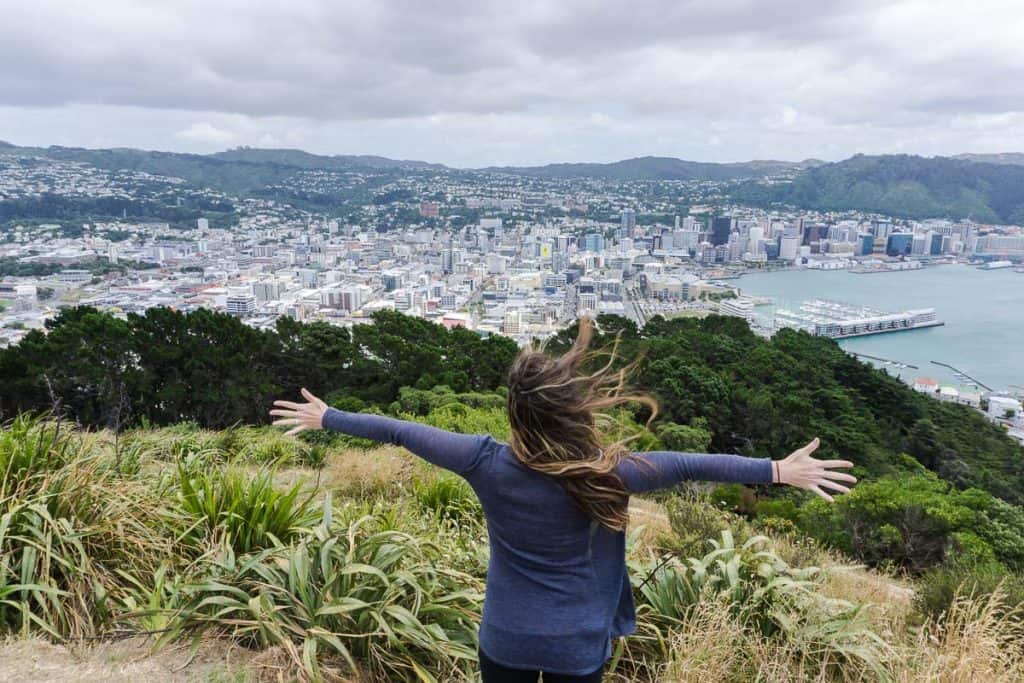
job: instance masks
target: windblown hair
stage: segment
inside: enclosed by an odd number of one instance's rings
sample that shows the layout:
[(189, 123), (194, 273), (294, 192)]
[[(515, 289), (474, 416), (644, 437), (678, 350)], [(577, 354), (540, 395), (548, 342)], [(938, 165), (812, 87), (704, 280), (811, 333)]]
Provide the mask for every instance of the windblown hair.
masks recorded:
[(649, 396), (628, 390), (627, 379), (636, 362), (615, 370), (619, 336), (610, 351), (599, 352), (589, 349), (593, 334), (593, 323), (586, 317), (580, 319), (578, 335), (572, 347), (561, 356), (553, 357), (544, 352), (543, 347), (531, 346), (521, 352), (512, 367), (509, 376), (508, 410), (511, 427), (510, 449), (520, 462), (531, 469), (556, 477), (581, 509), (593, 520), (614, 531), (625, 530), (628, 520), (628, 492), (614, 468), (629, 454), (628, 444), (635, 436), (606, 444), (609, 428), (615, 420), (600, 411), (629, 403), (640, 403), (650, 408), (652, 421), (657, 413), (657, 403)]

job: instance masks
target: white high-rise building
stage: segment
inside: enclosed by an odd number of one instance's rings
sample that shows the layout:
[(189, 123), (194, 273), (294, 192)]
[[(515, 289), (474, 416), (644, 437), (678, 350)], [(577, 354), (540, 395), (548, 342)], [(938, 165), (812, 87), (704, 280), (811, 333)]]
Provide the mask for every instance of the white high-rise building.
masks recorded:
[(284, 290), (283, 284), (277, 280), (268, 280), (264, 281), (259, 281), (252, 284), (253, 295), (257, 301), (266, 301), (279, 300)]
[(488, 254), (486, 258), (487, 274), (502, 274), (506, 272), (506, 265), (507, 261), (505, 257), (499, 254)]
[(598, 295), (594, 292), (580, 292), (578, 295), (578, 310), (580, 314), (587, 312), (596, 313), (598, 306)]
[(764, 253), (763, 243), (764, 235), (763, 227), (751, 227), (749, 233), (749, 237), (746, 251), (754, 256), (758, 256)]
[(226, 309), (228, 314), (240, 316), (249, 315), (255, 311), (255, 297), (250, 294), (235, 294), (227, 297), (226, 302)]
[(793, 235), (785, 235), (780, 239), (779, 260), (795, 261), (799, 256), (800, 242), (800, 237)]
[(506, 335), (516, 335), (522, 333), (522, 313), (518, 310), (507, 310), (504, 315), (502, 329)]
[(204, 232), (209, 230), (209, 220), (205, 218), (198, 218), (197, 221), (197, 229)]

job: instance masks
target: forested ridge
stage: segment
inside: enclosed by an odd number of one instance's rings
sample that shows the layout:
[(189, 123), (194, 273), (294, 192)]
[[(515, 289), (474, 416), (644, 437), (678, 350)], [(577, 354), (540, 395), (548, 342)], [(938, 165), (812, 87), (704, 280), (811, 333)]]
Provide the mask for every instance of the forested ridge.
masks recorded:
[(991, 163), (962, 158), (924, 157), (908, 155), (857, 155), (848, 159), (803, 170), (787, 182), (764, 184), (753, 181), (740, 184), (732, 192), (732, 198), (741, 203), (759, 206), (785, 205), (807, 209), (830, 211), (856, 210), (874, 212), (902, 218), (940, 218), (969, 219), (984, 222), (1013, 224), (1024, 221), (1024, 195), (1020, 189), (1024, 180), (1024, 167), (1015, 164)]

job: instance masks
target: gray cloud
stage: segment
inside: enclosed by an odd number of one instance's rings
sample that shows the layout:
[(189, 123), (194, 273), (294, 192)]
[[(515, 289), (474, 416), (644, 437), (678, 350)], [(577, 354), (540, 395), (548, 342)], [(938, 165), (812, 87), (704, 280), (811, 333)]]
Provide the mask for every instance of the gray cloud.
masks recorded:
[(17, 142), (83, 144), (120, 135), (118, 143), (206, 152), (231, 144), (297, 144), (317, 151), (388, 153), (470, 165), (604, 159), (648, 153), (717, 160), (769, 157), (841, 156), (858, 151), (912, 151), (927, 153), (1005, 149), (1021, 138), (1024, 97), (1024, 16), (1015, 0), (976, 0), (969, 9), (952, 0), (837, 0), (825, 3), (806, 0), (635, 0), (629, 4), (586, 0), (450, 1), (433, 3), (410, 0), (292, 0), (288, 2), (95, 0), (91, 3), (0, 0), (0, 136)]

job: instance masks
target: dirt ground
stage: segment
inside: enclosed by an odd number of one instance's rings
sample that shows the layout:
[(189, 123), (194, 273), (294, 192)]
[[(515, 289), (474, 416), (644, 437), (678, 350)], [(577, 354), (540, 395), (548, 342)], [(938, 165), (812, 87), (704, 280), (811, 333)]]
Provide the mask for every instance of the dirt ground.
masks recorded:
[(267, 680), (265, 669), (259, 677), (251, 666), (252, 653), (217, 642), (204, 642), (190, 660), (190, 645), (170, 646), (152, 653), (152, 642), (141, 637), (113, 642), (73, 646), (57, 645), (34, 639), (0, 641), (0, 683), (132, 683), (143, 682), (192, 683), (253, 683), (259, 680)]

